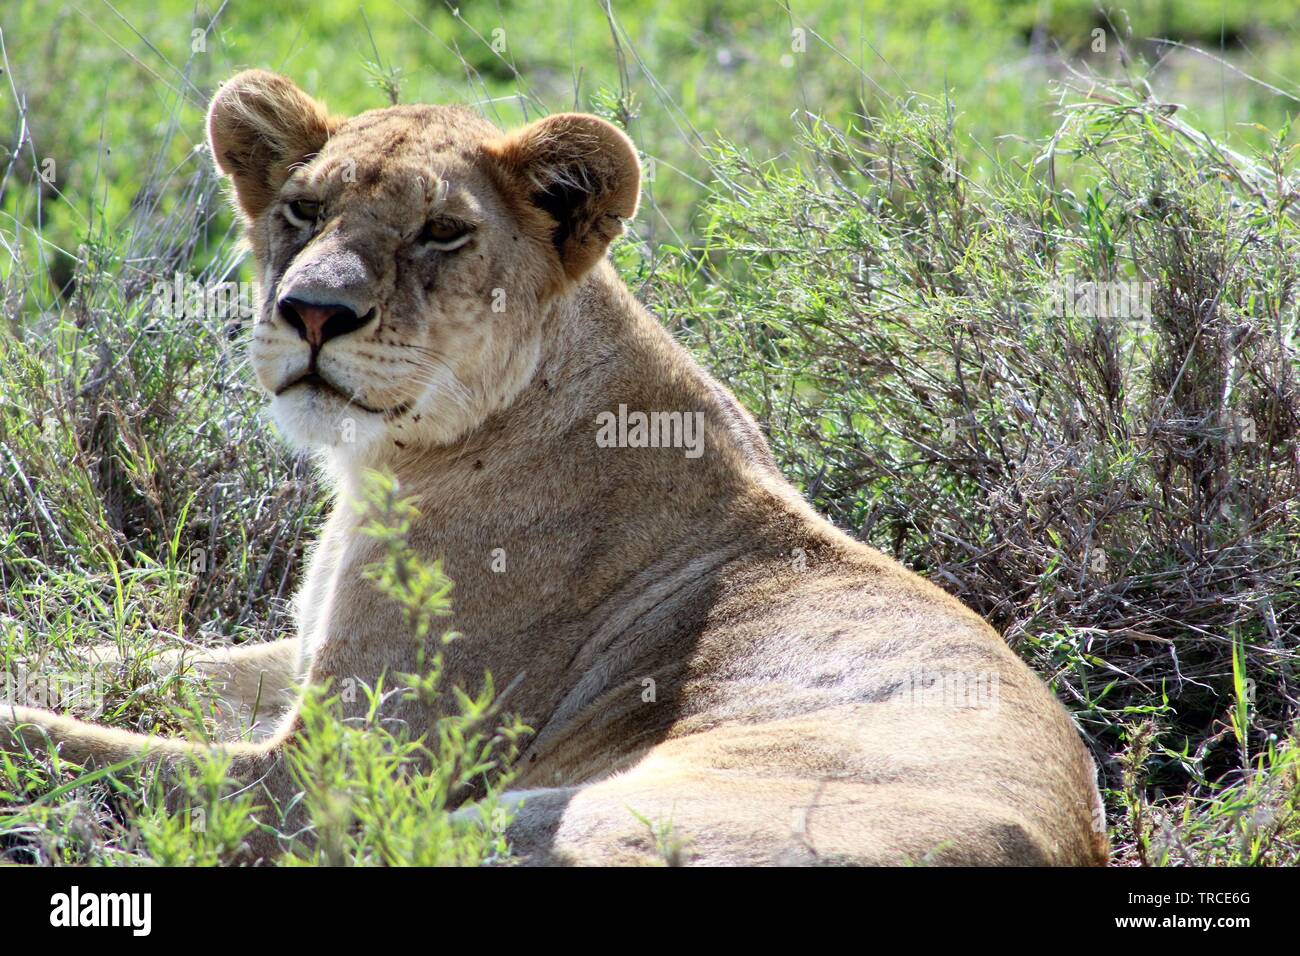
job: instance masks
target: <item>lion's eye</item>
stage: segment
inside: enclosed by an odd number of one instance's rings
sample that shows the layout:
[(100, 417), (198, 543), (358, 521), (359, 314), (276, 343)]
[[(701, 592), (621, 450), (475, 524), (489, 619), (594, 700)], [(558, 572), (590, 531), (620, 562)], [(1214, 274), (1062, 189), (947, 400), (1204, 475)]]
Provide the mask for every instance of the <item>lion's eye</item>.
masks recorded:
[(472, 235), (473, 228), (463, 223), (453, 220), (432, 220), (425, 224), (418, 237), (418, 241), (441, 251), (452, 251), (464, 245)]
[(321, 204), (316, 201), (299, 199), (291, 201), (286, 205), (286, 216), (292, 224), (302, 228), (312, 225), (317, 219), (320, 212)]

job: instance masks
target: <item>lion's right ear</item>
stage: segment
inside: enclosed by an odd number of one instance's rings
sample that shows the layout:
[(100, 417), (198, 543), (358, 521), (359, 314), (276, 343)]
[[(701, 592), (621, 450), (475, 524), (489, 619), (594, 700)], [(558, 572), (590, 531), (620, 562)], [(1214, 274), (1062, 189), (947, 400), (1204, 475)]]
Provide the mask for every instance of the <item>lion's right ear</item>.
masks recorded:
[(233, 180), (237, 203), (249, 220), (255, 219), (267, 207), (297, 164), (318, 153), (340, 123), (329, 116), (324, 106), (281, 75), (261, 70), (250, 70), (239, 73), (220, 87), (209, 108), (207, 128), (210, 148), (218, 168)]

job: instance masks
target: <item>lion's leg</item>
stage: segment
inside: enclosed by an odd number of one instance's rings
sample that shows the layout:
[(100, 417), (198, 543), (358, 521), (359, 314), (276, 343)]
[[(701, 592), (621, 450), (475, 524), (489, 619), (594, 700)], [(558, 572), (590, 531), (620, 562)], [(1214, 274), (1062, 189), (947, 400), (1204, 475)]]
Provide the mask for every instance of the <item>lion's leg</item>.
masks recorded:
[[(725, 725), (658, 743), (628, 770), (576, 787), (514, 791), (504, 795), (517, 811), (508, 836), (518, 856), (533, 864), (675, 862), (715, 865), (1085, 864), (1105, 862), (1087, 810), (1078, 798), (1086, 779), (1074, 780), (1072, 768), (1051, 760), (1030, 764), (989, 745), (991, 728), (1004, 728), (992, 714), (956, 713), (927, 730), (918, 728), (914, 712), (902, 707), (849, 707), (766, 723)], [(543, 760), (523, 780), (543, 784), (553, 772)], [(563, 752), (556, 750), (549, 758), (562, 768)]]
[(211, 680), (219, 698), (218, 712), (223, 732), (252, 728), (255, 740), (270, 733), (284, 713), (296, 703), (304, 676), (300, 670), (301, 641), (295, 638), (222, 650), (185, 660), (201, 674)]
[[(580, 787), (512, 791), (502, 797), (515, 813), (507, 835), (513, 853), (526, 865), (556, 866), (695, 865), (798, 865), (818, 862), (817, 854), (809, 847), (802, 812), (814, 795), (804, 782), (728, 775), (657, 773), (641, 768)], [(857, 859), (859, 863), (886, 862), (882, 859)]]
[[(527, 865), (642, 865), (675, 864), (732, 865), (796, 864), (817, 862), (816, 851), (809, 846), (807, 807), (821, 797), (819, 784), (804, 780), (774, 778), (714, 769), (699, 762), (666, 755), (658, 747), (632, 769), (582, 786), (512, 790), (500, 798), (515, 814), (507, 834), (513, 852)], [(836, 804), (843, 803), (847, 795), (837, 791), (832, 796)]]
[[(63, 759), (84, 767), (102, 767), (147, 757), (166, 762), (185, 755), (198, 753), (202, 746), (180, 738), (144, 735), (86, 722), (37, 708), (0, 706), (0, 749), (9, 750), (16, 740), (32, 751), (57, 750)], [(238, 759), (260, 754), (265, 751), (264, 745), (232, 743), (220, 745)]]
[(508, 837), (513, 851), (528, 865), (929, 865), (1043, 865), (1055, 862), (1048, 841), (1008, 808), (951, 794), (936, 794), (920, 786), (896, 787), (791, 778), (750, 776), (715, 770), (668, 772), (661, 776), (636, 771), (581, 787), (510, 792), (503, 798), (516, 809)]
[[(214, 704), (219, 736), (223, 739), (267, 739), (281, 718), (297, 700), (302, 680), (302, 642), (298, 637), (269, 642), (243, 645), (232, 648), (170, 649), (150, 658), (149, 665), (158, 674), (170, 673), (182, 666), (209, 680), (215, 695)], [(91, 660), (103, 664), (121, 661), (115, 647), (92, 649)]]
[[(144, 735), (85, 722), (48, 711), (28, 707), (0, 706), (0, 753), (25, 749), (34, 753), (55, 751), (65, 760), (87, 769), (132, 764), (141, 767), (159, 767), (168, 778), (178, 763), (218, 749), (232, 757), (227, 773), (240, 787), (257, 788), (270, 800), (257, 801), (264, 808), (262, 822), (275, 824), (282, 809), (294, 806), (290, 798), (296, 789), (284, 758), (284, 748), (301, 729), (295, 715), (287, 717), (272, 738), (262, 743), (233, 742), (208, 746), (178, 738)], [(275, 838), (257, 829), (246, 843), (250, 859), (269, 858), (275, 854)], [(168, 784), (169, 802), (175, 797), (175, 790)]]

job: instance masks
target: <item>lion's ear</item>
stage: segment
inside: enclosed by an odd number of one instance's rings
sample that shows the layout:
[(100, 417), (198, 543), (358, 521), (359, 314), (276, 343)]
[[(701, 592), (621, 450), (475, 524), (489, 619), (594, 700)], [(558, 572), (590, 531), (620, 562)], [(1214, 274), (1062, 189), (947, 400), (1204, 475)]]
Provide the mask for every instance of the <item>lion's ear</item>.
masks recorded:
[(610, 123), (588, 114), (565, 113), (552, 115), (486, 144), (485, 150), (505, 179), (505, 192), (523, 199), (519, 213), (526, 227), (553, 243), (565, 275), (574, 280), (581, 278), (605, 252), (611, 241), (623, 232), (623, 221), (635, 217), (640, 193), (640, 165), (635, 148), (627, 136)]
[(238, 74), (221, 86), (209, 108), (207, 129), (211, 151), (218, 168), (232, 179), (238, 204), (251, 221), (266, 208), (295, 166), (320, 150), (339, 123), (329, 116), (324, 106), (281, 75), (261, 70), (249, 70)]

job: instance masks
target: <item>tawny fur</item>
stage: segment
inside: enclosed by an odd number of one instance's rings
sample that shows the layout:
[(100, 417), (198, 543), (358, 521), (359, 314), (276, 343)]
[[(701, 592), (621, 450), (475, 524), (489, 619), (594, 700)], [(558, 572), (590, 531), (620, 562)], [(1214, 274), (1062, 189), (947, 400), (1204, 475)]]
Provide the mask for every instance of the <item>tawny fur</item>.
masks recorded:
[[(299, 638), (225, 653), (199, 665), (215, 677), (233, 724), (248, 717), (255, 698), (287, 710), (264, 740), (229, 743), (235, 773), (285, 802), (293, 790), (282, 756), (300, 730), (291, 691), (297, 681), (376, 681), (381, 674), (414, 670), (416, 649), (401, 614), (360, 573), (380, 556), (352, 507), (364, 468), (389, 470), (421, 511), (410, 541), (427, 558), (441, 558), (456, 587), (445, 681), (477, 689), (486, 670), (503, 686), (519, 681), (509, 704), (537, 731), (521, 757), (512, 845), (528, 863), (638, 863), (658, 858), (646, 820), (671, 829), (684, 861), (711, 864), (1102, 864), (1108, 856), (1094, 766), (1063, 708), (985, 622), (944, 592), (831, 526), (781, 477), (755, 421), (639, 306), (604, 259), (606, 246), (636, 209), (640, 168), (624, 134), (596, 118), (565, 113), (507, 135), (463, 108), (403, 106), (338, 121), (286, 79), (254, 70), (235, 77), (214, 98), (209, 125), (214, 160), (231, 177), (265, 294), (251, 358), (283, 432), (320, 452), (335, 483), (336, 501), (299, 593)], [(179, 759), (197, 745), (110, 730), (26, 707), (0, 716), (33, 747), (50, 741), (76, 762), (103, 764), (147, 752), (154, 759)], [(596, 442), (597, 416), (619, 407), (704, 414), (704, 454), (691, 458), (679, 448), (602, 448)], [(372, 322), (321, 347), (319, 371), (352, 399), (291, 381), (305, 370), (310, 348), (275, 308), (283, 296), (344, 304)], [(919, 700), (906, 692), (934, 675), (977, 675), (997, 692), (981, 705)], [(420, 249), (420, 229), (442, 216), (474, 226), (471, 241), (453, 254)], [(304, 197), (320, 205), (318, 222), (295, 226), (283, 205)], [(406, 703), (396, 715), (422, 730), (439, 715)]]

